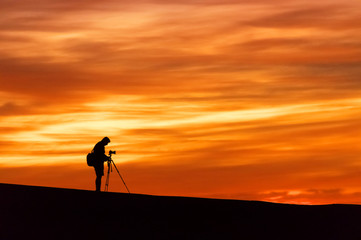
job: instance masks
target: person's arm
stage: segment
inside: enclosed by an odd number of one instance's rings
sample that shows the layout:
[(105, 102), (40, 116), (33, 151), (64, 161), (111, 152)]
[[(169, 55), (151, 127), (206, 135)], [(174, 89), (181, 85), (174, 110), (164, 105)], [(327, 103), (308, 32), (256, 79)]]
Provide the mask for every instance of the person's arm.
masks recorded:
[(105, 162), (111, 159), (110, 158), (110, 157), (104, 154), (103, 161)]

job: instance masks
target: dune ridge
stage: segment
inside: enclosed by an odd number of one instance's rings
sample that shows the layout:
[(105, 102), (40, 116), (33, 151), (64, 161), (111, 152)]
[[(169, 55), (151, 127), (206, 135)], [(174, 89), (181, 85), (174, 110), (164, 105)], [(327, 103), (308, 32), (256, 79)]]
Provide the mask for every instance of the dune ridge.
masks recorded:
[(0, 239), (131, 239), (279, 239), (328, 239), (340, 239), (344, 240), (355, 239), (361, 239), (361, 206), (339, 204), (310, 206), (302, 205), (280, 204), (256, 201), (226, 200), (183, 197), (157, 196), (121, 193), (97, 193), (92, 191), (6, 184), (0, 183), (1, 198)]

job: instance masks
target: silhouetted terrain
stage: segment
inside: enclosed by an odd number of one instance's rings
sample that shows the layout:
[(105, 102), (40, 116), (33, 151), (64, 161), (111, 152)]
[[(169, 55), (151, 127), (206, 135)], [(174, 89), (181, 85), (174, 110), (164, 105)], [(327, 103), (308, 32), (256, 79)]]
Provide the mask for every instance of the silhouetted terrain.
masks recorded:
[(169, 197), (119, 193), (98, 193), (90, 191), (27, 186), (4, 184), (0, 184), (1, 202), (0, 207), (0, 239), (108, 239), (225, 239), (286, 239), (290, 240), (299, 239), (307, 240), (311, 239), (324, 240), (340, 239), (344, 240), (355, 239), (361, 240), (361, 205), (333, 205), (311, 206), (281, 204), (253, 201), (223, 200), (179, 197)]

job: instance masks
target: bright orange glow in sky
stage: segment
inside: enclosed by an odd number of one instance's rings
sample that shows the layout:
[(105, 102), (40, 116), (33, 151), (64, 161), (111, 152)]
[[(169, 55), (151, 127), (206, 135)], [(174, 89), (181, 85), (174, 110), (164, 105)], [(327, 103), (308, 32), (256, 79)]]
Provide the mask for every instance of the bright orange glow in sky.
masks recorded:
[[(315, 204), (324, 203), (361, 203), (361, 129), (358, 125), (361, 119), (361, 2), (336, 0), (318, 1), (294, 0), (207, 0), (201, 1), (177, 0), (173, 1), (153, 0), (111, 1), (2, 0), (0, 7), (0, 182), (84, 189), (94, 189), (95, 171), (86, 165), (85, 156), (100, 139), (107, 135), (112, 141), (107, 148), (117, 151), (114, 160), (132, 192), (150, 194), (260, 200), (279, 202)], [(126, 191), (117, 175), (112, 172), (109, 191)]]

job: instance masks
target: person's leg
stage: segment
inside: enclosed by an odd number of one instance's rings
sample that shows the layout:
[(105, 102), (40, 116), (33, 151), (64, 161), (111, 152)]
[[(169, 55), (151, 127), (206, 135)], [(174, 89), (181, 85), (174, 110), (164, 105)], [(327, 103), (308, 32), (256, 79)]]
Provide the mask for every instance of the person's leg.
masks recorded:
[(101, 180), (102, 176), (97, 175), (96, 180), (96, 191), (99, 192), (100, 192), (101, 186)]
[(96, 187), (96, 191), (99, 192), (101, 191), (101, 180), (103, 173), (102, 175), (102, 171), (99, 170), (101, 169), (93, 168), (95, 169), (96, 177), (95, 183)]

